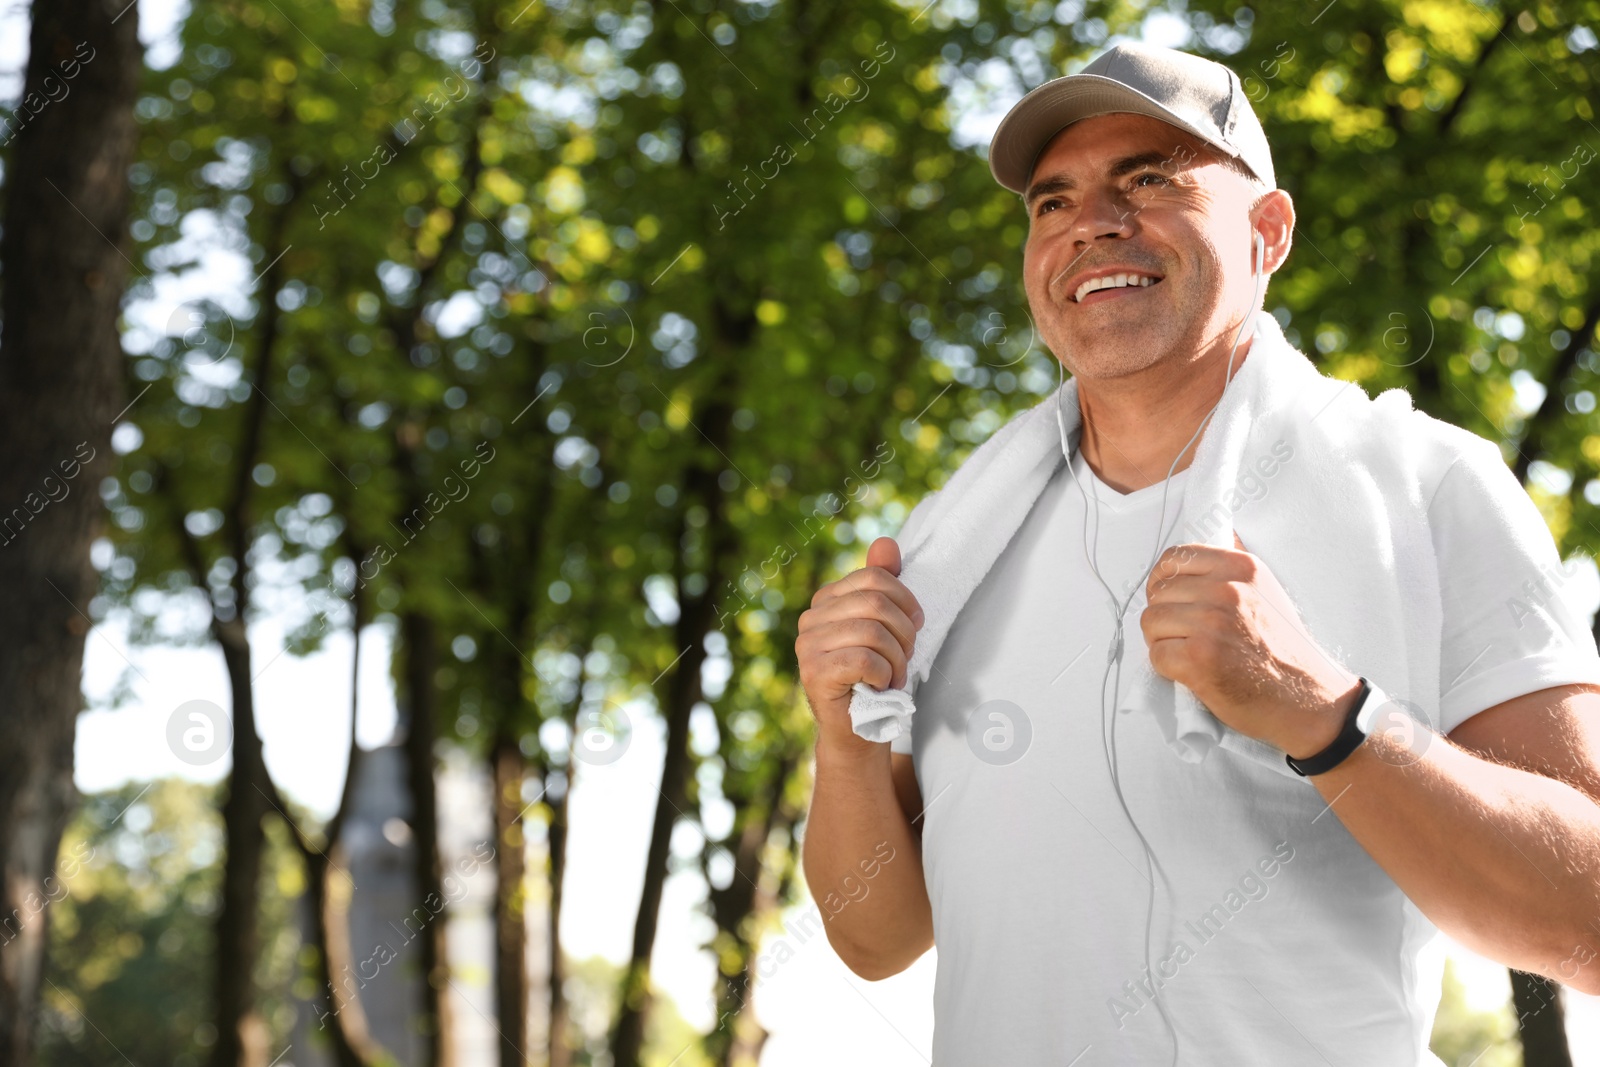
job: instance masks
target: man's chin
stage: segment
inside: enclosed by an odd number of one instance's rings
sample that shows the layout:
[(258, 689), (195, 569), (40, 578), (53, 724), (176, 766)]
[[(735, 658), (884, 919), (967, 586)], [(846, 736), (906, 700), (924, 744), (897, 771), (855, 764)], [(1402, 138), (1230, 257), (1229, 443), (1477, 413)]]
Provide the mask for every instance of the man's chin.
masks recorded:
[(1158, 332), (1146, 326), (1136, 325), (1123, 330), (1095, 331), (1093, 337), (1069, 336), (1061, 338), (1062, 344), (1049, 344), (1051, 349), (1073, 375), (1094, 379), (1114, 379), (1138, 373), (1160, 362), (1170, 346), (1171, 339), (1159, 336)]

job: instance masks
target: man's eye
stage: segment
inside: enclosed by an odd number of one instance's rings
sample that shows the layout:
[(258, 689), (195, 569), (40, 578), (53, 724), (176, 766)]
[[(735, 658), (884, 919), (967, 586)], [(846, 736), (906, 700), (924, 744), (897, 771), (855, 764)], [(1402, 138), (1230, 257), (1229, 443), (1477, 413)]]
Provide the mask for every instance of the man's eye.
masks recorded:
[(1145, 183), (1145, 179), (1153, 179), (1162, 184), (1170, 184), (1169, 180), (1163, 175), (1153, 171), (1142, 173), (1135, 178), (1133, 183), (1135, 187), (1143, 187)]
[(1061, 202), (1057, 199), (1047, 199), (1041, 202), (1037, 209), (1036, 214), (1041, 215), (1046, 213), (1052, 208), (1061, 206)]

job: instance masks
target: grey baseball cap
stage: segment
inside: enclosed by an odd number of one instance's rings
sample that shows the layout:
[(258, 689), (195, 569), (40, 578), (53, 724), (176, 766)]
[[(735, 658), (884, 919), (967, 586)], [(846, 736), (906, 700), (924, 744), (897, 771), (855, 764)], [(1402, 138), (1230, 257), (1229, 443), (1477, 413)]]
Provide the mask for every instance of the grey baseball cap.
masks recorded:
[(1277, 186), (1268, 141), (1234, 71), (1217, 62), (1177, 50), (1125, 42), (1106, 50), (1077, 74), (1054, 79), (1028, 92), (1004, 117), (992, 139), (989, 156), (991, 172), (1002, 186), (1022, 194), (1040, 152), (1059, 131), (1081, 119), (1106, 113), (1129, 112), (1157, 118), (1186, 131), (1238, 160), (1270, 187)]

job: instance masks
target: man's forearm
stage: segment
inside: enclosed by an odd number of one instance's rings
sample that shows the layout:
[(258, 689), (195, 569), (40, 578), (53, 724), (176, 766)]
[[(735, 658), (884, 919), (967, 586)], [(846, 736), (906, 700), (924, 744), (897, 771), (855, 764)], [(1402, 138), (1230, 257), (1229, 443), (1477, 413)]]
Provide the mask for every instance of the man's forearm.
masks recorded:
[(874, 980), (898, 973), (922, 955), (933, 942), (931, 911), (920, 858), (920, 845), (895, 795), (889, 746), (850, 738), (838, 745), (823, 737), (816, 745), (816, 775), (801, 860), (808, 885), (820, 908), (830, 943), (856, 974)]
[(1509, 966), (1554, 977), (1585, 993), (1600, 993), (1600, 906), (1600, 808), (1585, 792), (1558, 780), (1487, 760), (1435, 734), (1422, 735), (1426, 744), (1410, 743), (1378, 730), (1338, 767), (1310, 779), (1353, 836), (1436, 926), (1471, 949)]

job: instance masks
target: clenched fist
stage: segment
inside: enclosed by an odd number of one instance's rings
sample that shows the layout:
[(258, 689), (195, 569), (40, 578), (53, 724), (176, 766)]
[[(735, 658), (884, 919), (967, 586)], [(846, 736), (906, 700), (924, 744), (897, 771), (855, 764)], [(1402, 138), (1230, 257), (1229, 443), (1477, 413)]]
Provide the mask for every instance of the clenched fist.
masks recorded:
[(902, 561), (897, 543), (890, 537), (878, 537), (868, 548), (866, 566), (818, 589), (809, 608), (800, 615), (796, 647), (800, 679), (823, 736), (848, 743), (871, 744), (854, 736), (848, 714), (852, 685), (863, 681), (877, 689), (898, 688), (905, 684), (907, 667), (924, 615), (914, 596), (898, 577)]
[(1235, 532), (1233, 550), (1198, 544), (1173, 545), (1162, 554), (1147, 580), (1148, 603), (1139, 620), (1153, 670), (1159, 675), (1187, 686), (1223, 723), (1248, 736), (1263, 740), (1300, 759), (1321, 750), (1339, 734), (1345, 715), (1359, 692), (1359, 678), (1324, 652), (1311, 636), (1283, 588), (1266, 564), (1246, 549)]

